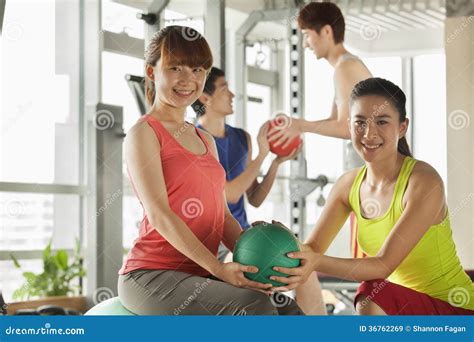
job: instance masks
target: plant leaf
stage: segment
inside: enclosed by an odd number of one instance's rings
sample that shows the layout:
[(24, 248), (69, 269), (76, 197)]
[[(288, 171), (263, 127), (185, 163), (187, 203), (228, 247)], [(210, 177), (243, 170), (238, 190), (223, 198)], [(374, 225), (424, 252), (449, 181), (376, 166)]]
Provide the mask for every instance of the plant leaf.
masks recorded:
[[(53, 256), (52, 251), (52, 238), (43, 251), (43, 271), (37, 274), (30, 272), (22, 272), (26, 281), (22, 286), (14, 291), (12, 298), (19, 299), (50, 296), (67, 295), (71, 293), (75, 293), (76, 286), (70, 283), (80, 277), (84, 277), (86, 273), (82, 263), (82, 259), (80, 255), (80, 242), (77, 238), (73, 258), (70, 258), (65, 250), (58, 250)], [(20, 264), (14, 255), (10, 254), (15, 267), (21, 268)]]
[(66, 251), (64, 250), (59, 250), (56, 255), (55, 259), (57, 264), (59, 268), (63, 270), (67, 270), (68, 268), (68, 255)]
[(21, 267), (21, 266), (18, 261), (16, 257), (12, 254), (10, 252), (10, 256), (15, 266), (15, 267), (20, 269)]
[(44, 261), (49, 259), (51, 254), (52, 238), (48, 243), (48, 244), (44, 250), (43, 253), (43, 259)]

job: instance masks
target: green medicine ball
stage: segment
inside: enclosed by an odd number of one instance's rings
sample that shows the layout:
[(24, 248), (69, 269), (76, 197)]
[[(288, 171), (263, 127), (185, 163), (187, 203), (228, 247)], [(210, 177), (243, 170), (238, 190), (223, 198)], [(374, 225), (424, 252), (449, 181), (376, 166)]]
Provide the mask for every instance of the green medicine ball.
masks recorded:
[(278, 266), (291, 268), (300, 266), (300, 260), (287, 257), (287, 253), (300, 250), (298, 241), (291, 231), (279, 225), (271, 224), (261, 224), (250, 228), (242, 234), (234, 249), (233, 256), (233, 261), (245, 265), (255, 266), (259, 269), (259, 273), (244, 273), (248, 279), (266, 284), (270, 282), (274, 286), (283, 286), (287, 285), (270, 279), (269, 276), (282, 276), (287, 277), (288, 275), (273, 270), (273, 267)]

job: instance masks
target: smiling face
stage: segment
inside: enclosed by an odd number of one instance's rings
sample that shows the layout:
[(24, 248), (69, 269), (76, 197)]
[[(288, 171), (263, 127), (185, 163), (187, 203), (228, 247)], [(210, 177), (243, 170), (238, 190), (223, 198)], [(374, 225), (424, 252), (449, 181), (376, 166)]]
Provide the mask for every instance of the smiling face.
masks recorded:
[(360, 156), (367, 162), (371, 162), (388, 158), (397, 153), (398, 144), (398, 140), (404, 136), (408, 127), (408, 118), (400, 124), (400, 115), (392, 103), (382, 96), (376, 95), (368, 95), (357, 98), (352, 104), (351, 109), (350, 127), (352, 144)]
[(217, 78), (214, 84), (216, 89), (212, 95), (206, 94), (204, 95), (207, 97), (206, 106), (206, 112), (213, 112), (225, 116), (233, 113), (233, 99), (235, 96), (230, 90), (227, 82), (224, 76), (222, 76)]
[(328, 33), (327, 31), (330, 29), (327, 25), (321, 29), (318, 34), (315, 30), (309, 29), (302, 29), (303, 39), (303, 47), (312, 50), (315, 55), (318, 59), (323, 58), (327, 56), (328, 48), (329, 44)]
[(147, 72), (150, 78), (153, 77), (157, 96), (159, 101), (174, 108), (185, 108), (190, 105), (202, 94), (206, 78), (206, 70), (202, 67), (191, 67), (184, 65), (163, 65), (161, 59), (155, 67), (149, 66)]

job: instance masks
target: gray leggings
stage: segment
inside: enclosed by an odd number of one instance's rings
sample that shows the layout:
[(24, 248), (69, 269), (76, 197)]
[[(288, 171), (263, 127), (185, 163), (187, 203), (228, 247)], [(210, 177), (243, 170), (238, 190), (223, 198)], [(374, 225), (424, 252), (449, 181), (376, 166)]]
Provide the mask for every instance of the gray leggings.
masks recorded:
[(119, 276), (118, 285), (118, 294), (123, 305), (130, 311), (138, 315), (304, 315), (294, 300), (280, 293), (275, 294), (271, 297), (259, 291), (236, 287), (217, 279), (207, 278), (171, 270), (136, 270)]

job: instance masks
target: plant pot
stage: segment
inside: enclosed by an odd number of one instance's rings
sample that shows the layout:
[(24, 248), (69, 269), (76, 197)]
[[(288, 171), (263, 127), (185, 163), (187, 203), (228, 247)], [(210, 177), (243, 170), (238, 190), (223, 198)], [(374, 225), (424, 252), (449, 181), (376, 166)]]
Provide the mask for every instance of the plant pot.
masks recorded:
[(11, 315), (15, 314), (16, 310), (21, 309), (35, 309), (43, 305), (52, 305), (61, 307), (65, 308), (74, 309), (84, 314), (87, 310), (86, 296), (57, 296), (55, 297), (48, 297), (40, 299), (9, 303), (7, 307), (7, 314)]

